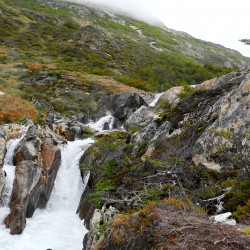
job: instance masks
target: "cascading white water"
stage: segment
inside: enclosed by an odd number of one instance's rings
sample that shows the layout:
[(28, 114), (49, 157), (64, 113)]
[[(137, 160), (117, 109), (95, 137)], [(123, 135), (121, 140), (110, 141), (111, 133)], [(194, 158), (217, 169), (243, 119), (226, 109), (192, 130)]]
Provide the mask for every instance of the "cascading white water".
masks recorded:
[(17, 145), (23, 137), (25, 134), (27, 130), (24, 128), (19, 131), (19, 138), (9, 140), (6, 145), (7, 151), (4, 160), (3, 170), (6, 172), (5, 186), (2, 195), (0, 205), (0, 225), (3, 224), (3, 221), (5, 217), (9, 214), (10, 210), (8, 206), (10, 199), (13, 186), (13, 182), (15, 177), (15, 167), (13, 164), (13, 159), (14, 151)]
[(82, 182), (78, 163), (83, 151), (94, 141), (91, 139), (85, 139), (72, 142), (68, 142), (68, 144), (61, 148), (62, 158), (62, 162), (57, 175), (51, 197), (45, 209), (37, 209), (32, 218), (28, 219), (24, 232), (20, 235), (11, 236), (3, 224), (0, 229), (0, 250), (44, 250), (48, 249), (57, 250), (82, 250), (82, 244), (83, 236), (87, 231), (76, 212), (77, 207), (84, 187)]
[(108, 116), (103, 117), (96, 122), (92, 122), (88, 124), (89, 127), (96, 130), (101, 131), (103, 131), (103, 127), (106, 122), (108, 122), (110, 130), (111, 128), (112, 130), (115, 120), (115, 119), (112, 115), (108, 115)]
[(155, 95), (155, 99), (149, 104), (149, 106), (154, 107), (160, 98), (165, 92), (163, 92)]

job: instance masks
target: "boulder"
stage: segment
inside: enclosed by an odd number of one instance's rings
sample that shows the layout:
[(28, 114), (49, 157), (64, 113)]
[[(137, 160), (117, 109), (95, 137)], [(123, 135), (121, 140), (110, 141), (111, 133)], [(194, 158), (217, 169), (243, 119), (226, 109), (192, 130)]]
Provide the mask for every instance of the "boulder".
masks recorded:
[(85, 250), (89, 250), (94, 249), (95, 246), (99, 240), (100, 240), (101, 236), (98, 232), (101, 225), (103, 225), (108, 222), (113, 218), (115, 214), (119, 212), (117, 209), (111, 206), (108, 208), (104, 205), (101, 210), (95, 209), (92, 217), (90, 221), (90, 227), (89, 231), (85, 236), (83, 242), (83, 249)]
[[(129, 142), (133, 144), (132, 153), (132, 154), (136, 154), (138, 150), (139, 150), (143, 143), (144, 143), (151, 139), (155, 133), (157, 129), (157, 127), (156, 123), (152, 122), (153, 123), (149, 123), (148, 126), (147, 126), (141, 130), (133, 134)], [(145, 146), (146, 148), (146, 145)]]
[[(38, 182), (41, 181), (41, 170), (37, 167), (37, 163), (30, 160), (26, 160), (28, 161), (23, 161), (19, 163), (16, 169), (16, 175), (13, 186), (13, 189), (9, 206), (11, 211), (9, 215), (6, 217), (5, 222), (6, 226), (10, 229), (10, 234), (21, 234), (25, 227), (26, 223), (26, 212), (30, 212), (32, 205), (34, 208), (34, 204), (32, 203), (29, 204), (29, 199), (35, 196), (30, 197), (31, 191), (38, 188)], [(30, 207), (28, 211), (28, 206)]]
[(48, 201), (52, 191), (57, 173), (61, 163), (61, 152), (57, 145), (58, 145), (58, 143), (57, 139), (54, 134), (50, 129), (46, 128), (43, 133), (43, 137), (40, 152), (41, 157), (40, 159), (39, 166), (42, 172), (42, 182), (40, 186), (40, 193), (39, 200), (37, 206), (37, 207), (41, 208), (45, 207)]
[(6, 140), (0, 136), (0, 169), (3, 167), (5, 154), (6, 154)]
[(226, 212), (228, 213), (218, 214), (220, 215), (211, 216), (209, 219), (213, 222), (224, 222), (228, 220), (228, 218), (232, 216), (232, 213), (230, 212)]
[(14, 158), (14, 163), (16, 166), (15, 179), (13, 185), (13, 189), (10, 202), (10, 214), (6, 217), (5, 222), (6, 226), (10, 229), (10, 234), (21, 234), (25, 227), (26, 223), (26, 217), (31, 217), (37, 207), (44, 208), (46, 205), (50, 196), (61, 160), (61, 154), (57, 145), (58, 143), (55, 134), (47, 127), (43, 130), (36, 128), (36, 126), (30, 126), (26, 134), (15, 149)]
[(166, 91), (165, 93), (161, 95), (160, 100), (164, 100), (174, 104), (176, 104), (179, 100), (176, 95), (183, 92), (184, 88), (183, 86), (176, 86), (178, 87), (174, 87)]
[(142, 106), (137, 110), (130, 116), (129, 117), (126, 121), (124, 125), (125, 128), (129, 128), (130, 127), (135, 126), (142, 129), (143, 128), (145, 127), (154, 120), (155, 116), (153, 112), (148, 108), (146, 106)]
[(144, 105), (144, 106), (148, 106), (148, 105), (145, 101), (139, 94), (135, 93), (122, 93), (118, 95), (113, 94), (109, 95), (105, 95), (100, 98), (99, 102), (101, 107), (102, 107), (100, 111), (98, 111), (103, 113), (104, 109), (106, 111), (104, 112), (110, 111), (112, 115), (116, 118), (120, 120), (123, 120), (128, 117), (139, 108)]
[(199, 89), (202, 88), (208, 89), (216, 82), (218, 78), (214, 78), (203, 82), (202, 83), (195, 86), (195, 88)]
[[(210, 121), (212, 124), (206, 128), (206, 129), (195, 143), (196, 153), (200, 155), (200, 158), (205, 160), (204, 163), (209, 163), (202, 155), (206, 154), (210, 154), (214, 150), (216, 143), (225, 143), (225, 138), (216, 133), (215, 133), (210, 130), (223, 131), (231, 131), (232, 135), (235, 136), (242, 135), (250, 126), (250, 111), (249, 107), (250, 103), (250, 92), (249, 87), (250, 83), (250, 72), (238, 87), (238, 79), (242, 79), (242, 76), (237, 77), (237, 79), (233, 78), (231, 81), (235, 81), (236, 83), (232, 90), (227, 93), (219, 98), (207, 111), (208, 119), (210, 116)], [(216, 83), (217, 89), (224, 87), (226, 89), (226, 83), (222, 82), (220, 78), (219, 79), (220, 85)], [(211, 119), (215, 113), (216, 115), (216, 119)], [(248, 142), (243, 142), (243, 141), (239, 143), (250, 143)]]
[(37, 159), (40, 146), (39, 130), (35, 127), (37, 126), (30, 126), (27, 132), (27, 133), (21, 142), (20, 142), (15, 150), (15, 152), (13, 160), (14, 165), (18, 166), (22, 161), (28, 161), (26, 160), (34, 161)]

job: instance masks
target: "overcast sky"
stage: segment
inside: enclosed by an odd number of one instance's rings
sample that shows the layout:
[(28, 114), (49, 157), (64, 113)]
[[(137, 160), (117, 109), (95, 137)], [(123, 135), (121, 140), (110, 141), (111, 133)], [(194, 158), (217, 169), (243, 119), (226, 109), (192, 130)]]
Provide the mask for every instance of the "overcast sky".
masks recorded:
[(244, 55), (250, 57), (250, 46), (245, 45), (237, 40), (250, 37), (250, 0), (169, 0), (87, 0), (72, 0), (70, 1), (83, 2), (100, 3), (122, 11), (127, 11), (138, 17), (148, 18), (150, 20), (155, 17), (163, 21), (166, 26), (173, 29), (184, 31), (197, 38), (216, 43), (221, 44), (227, 47), (238, 50), (240, 52)]

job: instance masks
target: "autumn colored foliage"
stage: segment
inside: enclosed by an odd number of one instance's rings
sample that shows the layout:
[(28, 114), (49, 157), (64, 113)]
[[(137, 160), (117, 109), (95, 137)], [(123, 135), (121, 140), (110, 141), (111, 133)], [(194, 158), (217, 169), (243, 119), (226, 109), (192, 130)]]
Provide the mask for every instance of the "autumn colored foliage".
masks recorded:
[(17, 122), (27, 118), (33, 119), (36, 115), (36, 112), (34, 107), (33, 107), (31, 103), (21, 98), (22, 97), (7, 95), (2, 95), (4, 96), (0, 96), (0, 123)]

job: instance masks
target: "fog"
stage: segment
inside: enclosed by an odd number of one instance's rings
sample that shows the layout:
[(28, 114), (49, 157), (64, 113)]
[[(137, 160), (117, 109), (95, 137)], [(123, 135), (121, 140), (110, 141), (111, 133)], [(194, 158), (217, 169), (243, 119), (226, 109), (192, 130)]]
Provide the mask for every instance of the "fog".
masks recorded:
[(147, 0), (121, 0), (123, 1), (115, 0), (65, 0), (67, 1), (74, 2), (87, 5), (89, 6), (103, 8), (107, 10), (112, 11), (116, 13), (125, 14), (135, 18), (146, 22), (151, 23), (159, 22), (162, 19), (154, 12), (156, 11), (152, 11), (152, 5), (149, 3), (153, 1)]
[(160, 21), (170, 28), (186, 32), (195, 37), (200, 39), (223, 45), (223, 46), (237, 50), (246, 56), (250, 56), (250, 47), (239, 42), (239, 39), (250, 38), (249, 21), (250, 0), (239, 0), (235, 1), (231, 0), (211, 0), (207, 1), (195, 0), (117, 0), (71, 0), (69, 1), (91, 5), (96, 5), (107, 8), (119, 13), (128, 14), (133, 17), (147, 22), (153, 24)]

